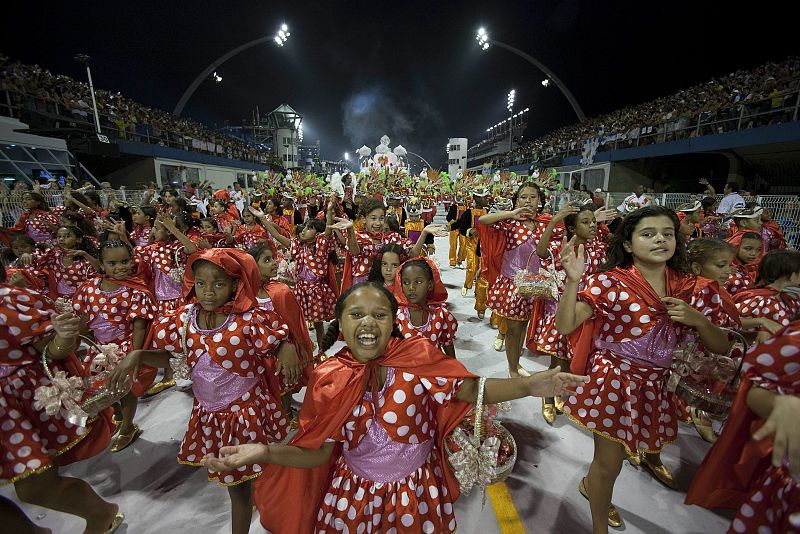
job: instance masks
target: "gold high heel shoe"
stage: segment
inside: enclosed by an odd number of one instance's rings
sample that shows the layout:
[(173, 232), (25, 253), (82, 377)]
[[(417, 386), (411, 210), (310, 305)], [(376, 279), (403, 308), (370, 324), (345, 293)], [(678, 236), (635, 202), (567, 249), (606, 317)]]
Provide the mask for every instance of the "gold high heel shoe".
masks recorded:
[(494, 350), (500, 352), (504, 351), (505, 343), (505, 337), (500, 335), (498, 335), (495, 339), (493, 345)]
[(128, 433), (124, 434), (120, 431), (114, 441), (110, 452), (117, 452), (121, 451), (138, 439), (142, 432), (138, 425), (134, 424)]
[(677, 489), (674, 479), (673, 473), (662, 463), (660, 465), (652, 462), (646, 453), (642, 453), (640, 456), (640, 465), (644, 467), (659, 481), (670, 489)]
[[(609, 507), (607, 522), (608, 520), (608, 525), (614, 528), (619, 528), (624, 526), (624, 522), (616, 508), (612, 503)], [(588, 493), (585, 486), (585, 476), (581, 481), (579, 485), (579, 491), (583, 497), (589, 500)]]
[(713, 443), (716, 441), (717, 437), (712, 428), (710, 423), (705, 420), (702, 416), (702, 412), (693, 407), (691, 409), (691, 415), (692, 421), (697, 432), (706, 442)]
[(156, 384), (150, 387), (145, 393), (144, 397), (151, 397), (156, 395), (170, 388), (175, 387), (176, 383), (175, 379), (168, 380), (163, 380)]
[(562, 397), (558, 396), (554, 398), (555, 404), (555, 408), (558, 414), (559, 413), (563, 413), (563, 409), (565, 403)]
[(552, 425), (556, 418), (556, 408), (554, 404), (547, 403), (545, 398), (543, 396), (542, 401), (542, 414), (544, 419), (548, 424)]
[(107, 530), (106, 529), (106, 534), (112, 534), (121, 526), (125, 519), (125, 515), (121, 512), (117, 512), (117, 513), (111, 524)]

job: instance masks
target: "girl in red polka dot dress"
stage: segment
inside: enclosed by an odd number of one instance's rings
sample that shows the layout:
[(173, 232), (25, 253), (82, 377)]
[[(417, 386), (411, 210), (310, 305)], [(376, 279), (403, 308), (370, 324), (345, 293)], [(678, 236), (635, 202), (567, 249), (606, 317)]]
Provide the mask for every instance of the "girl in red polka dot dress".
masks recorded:
[(271, 237), (261, 224), (259, 224), (257, 219), (250, 209), (246, 208), (242, 214), (243, 224), (237, 227), (234, 234), (234, 241), (236, 246), (245, 250), (248, 250), (256, 246), (260, 243), (267, 240), (271, 240)]
[(800, 286), (800, 252), (788, 250), (770, 252), (765, 255), (759, 266), (758, 276), (754, 287), (735, 293), (733, 299), (742, 318), (761, 320), (757, 328), (756, 341), (763, 342), (770, 338), (774, 333), (800, 316), (800, 297), (795, 293), (784, 292), (786, 288)]
[(417, 242), (413, 243), (396, 232), (387, 232), (384, 228), (386, 209), (383, 201), (377, 198), (368, 198), (363, 200), (359, 207), (359, 216), (363, 218), (364, 224), (364, 232), (357, 232), (353, 230), (353, 221), (342, 225), (341, 233), (343, 242), (347, 244), (347, 251), (343, 273), (342, 291), (354, 284), (366, 281), (368, 277), (373, 259), (379, 250), (386, 244), (397, 244), (403, 247), (407, 252), (409, 257), (416, 257), (420, 255), (428, 235), (440, 236), (447, 235), (439, 225), (428, 225), (422, 230)]
[(736, 248), (736, 256), (733, 263), (734, 268), (726, 285), (726, 289), (731, 295), (748, 288), (754, 283), (758, 270), (759, 262), (763, 255), (762, 248), (762, 239), (761, 235), (753, 232), (739, 232), (733, 237), (728, 239), (727, 242)]
[[(246, 253), (236, 249), (207, 249), (191, 256), (188, 261), (184, 287), (187, 304), (153, 323), (151, 350), (133, 351), (116, 368), (109, 379), (110, 388), (116, 386), (142, 364), (165, 368), (172, 364), (191, 376), (194, 402), (186, 433), (181, 444), (178, 462), (198, 467), (205, 454), (216, 455), (226, 444), (265, 443), (283, 440), (287, 436), (289, 420), (281, 409), (280, 400), (272, 395), (268, 386), (266, 360), (281, 358), (284, 352), (294, 353), (295, 349), (287, 340), (287, 327), (276, 313), (259, 308), (256, 295), (260, 284), (258, 264)], [(252, 480), (261, 474), (261, 465), (248, 465), (227, 474), (209, 468), (208, 477), (227, 487), (232, 507), (232, 530), (234, 534), (248, 532), (252, 513)]]
[[(453, 504), (459, 495), (459, 487), (444, 456), (444, 438), (459, 424), (477, 398), (479, 380), (456, 359), (448, 357), (420, 336), (403, 340), (395, 326), (397, 302), (382, 284), (364, 283), (352, 287), (337, 301), (337, 320), (347, 346), (315, 368), (300, 415), (300, 430), (288, 445), (249, 444), (222, 448), (217, 458), (210, 456), (204, 461), (211, 469), (230, 470), (254, 463), (270, 463), (256, 486), (256, 501), (263, 527), (275, 534), (345, 531), (356, 532), (451, 533), (457, 531)], [(585, 378), (551, 370), (526, 378), (485, 380), (484, 404), (534, 395), (553, 395), (584, 382)]]
[[(104, 501), (84, 480), (60, 475), (58, 467), (97, 455), (106, 448), (111, 436), (111, 409), (106, 410), (84, 427), (68, 422), (63, 411), (50, 414), (35, 401), (37, 387), (51, 385), (41, 363), (41, 355), (46, 347), (50, 368), (53, 373), (65, 372), (67, 376), (84, 376), (85, 369), (74, 353), (78, 345), (79, 319), (72, 314), (59, 314), (45, 297), (37, 293), (5, 284), (5, 271), (0, 266), (0, 480), (4, 483), (13, 483), (18, 497), (23, 502), (82, 517), (87, 521), (85, 533), (98, 534), (114, 531), (124, 519), (117, 505)], [(3, 515), (3, 528), (10, 532), (39, 531), (19, 510), (14, 518)], [(16, 518), (30, 531), (14, 528)]]
[(395, 286), (402, 289), (395, 293), (398, 303), (397, 323), (404, 338), (419, 336), (424, 337), (450, 357), (456, 357), (454, 346), (455, 336), (458, 326), (456, 318), (446, 307), (447, 291), (442, 283), (438, 269), (432, 261), (424, 258), (417, 258), (405, 262), (398, 271)]
[[(120, 241), (106, 241), (101, 245), (100, 257), (102, 276), (94, 278), (81, 285), (72, 297), (73, 310), (81, 317), (85, 331), (90, 329), (96, 342), (102, 345), (113, 343), (118, 344), (121, 355), (143, 347), (146, 333), (150, 323), (156, 316), (157, 311), (153, 296), (145, 282), (138, 278), (131, 276), (133, 268), (132, 253), (126, 244)], [(155, 376), (154, 368), (142, 368), (132, 390), (120, 400), (122, 418), (111, 452), (119, 452), (138, 439), (142, 431), (134, 422), (137, 405), (137, 397), (142, 395)], [(90, 358), (97, 356), (91, 353)]]
[(45, 242), (51, 239), (55, 230), (58, 225), (58, 216), (52, 212), (41, 194), (34, 192), (25, 192), (22, 197), (23, 211), (14, 227), (5, 229), (8, 232), (23, 232), (36, 242)]
[[(607, 241), (609, 237), (608, 228), (603, 222), (616, 216), (617, 210), (594, 210), (594, 205), (568, 205), (558, 212), (548, 224), (537, 246), (537, 253), (543, 262), (550, 262), (552, 257), (555, 261), (555, 270), (561, 271), (560, 253), (561, 242), (551, 239), (553, 229), (558, 222), (563, 220), (567, 241), (574, 239), (574, 246), (583, 245), (586, 258), (584, 277), (599, 271), (606, 260)], [(527, 330), (526, 346), (531, 352), (550, 355), (550, 368), (569, 366), (571, 351), (566, 338), (558, 333), (555, 324), (557, 301), (545, 304), (542, 317), (532, 317)], [(543, 398), (542, 414), (547, 424), (552, 424), (564, 404), (560, 398)], [(603, 218), (598, 224), (597, 216)]]
[[(479, 221), (478, 231), (480, 235), (482, 259), (486, 264), (486, 276), (489, 287), (486, 304), (495, 313), (508, 321), (505, 347), (510, 376), (529, 376), (528, 371), (521, 367), (519, 361), (522, 352), (527, 324), (537, 305), (540, 316), (544, 306), (544, 300), (519, 296), (514, 281), (516, 273), (524, 269), (535, 273), (539, 270), (540, 262), (536, 252), (537, 243), (552, 216), (539, 214), (544, 200), (539, 186), (531, 181), (521, 185), (513, 197), (513, 211), (500, 211), (482, 216)], [(556, 227), (554, 238), (560, 240), (563, 229)]]
[(391, 243), (383, 246), (378, 252), (372, 262), (372, 266), (369, 274), (368, 281), (373, 282), (383, 283), (386, 288), (395, 295), (398, 295), (396, 288), (396, 276), (399, 268), (408, 258), (407, 254), (404, 248), (397, 244)]
[(50, 249), (36, 261), (35, 270), (48, 279), (49, 294), (51, 298), (72, 297), (78, 287), (87, 280), (96, 276), (100, 266), (99, 262), (90, 251), (91, 246), (84, 234), (79, 228), (72, 226), (61, 226), (56, 232), (58, 248)]
[(281, 234), (278, 227), (273, 223), (266, 221), (265, 226), (275, 240), (289, 250), (289, 254), (296, 266), (296, 282), (293, 290), (307, 320), (314, 323), (318, 346), (321, 345), (324, 334), (324, 322), (334, 319), (334, 311), (338, 290), (335, 274), (330, 255), (334, 243), (332, 238), (333, 224), (333, 209), (328, 209), (327, 214), (327, 222), (319, 219), (309, 219), (300, 231), (297, 238), (290, 239)]
[(284, 412), (291, 417), (292, 429), (296, 430), (297, 423), (291, 404), (291, 395), (305, 386), (313, 368), (314, 347), (311, 340), (302, 308), (292, 290), (285, 284), (275, 279), (278, 272), (278, 257), (275, 245), (272, 241), (264, 241), (257, 246), (248, 250), (248, 254), (257, 262), (261, 276), (261, 285), (257, 294), (259, 307), (277, 313), (283, 322), (287, 324), (290, 342), (298, 349), (297, 354), (283, 354), (280, 359), (266, 361), (267, 366), (274, 363), (274, 368), (268, 369), (267, 376), (271, 393), (276, 397), (281, 399)]
[(666, 388), (675, 347), (691, 337), (698, 336), (706, 349), (719, 354), (726, 353), (730, 345), (727, 334), (716, 325), (736, 327), (736, 312), (727, 300), (720, 297), (718, 282), (688, 274), (685, 269), (685, 248), (679, 230), (679, 220), (673, 211), (658, 205), (630, 212), (617, 229), (608, 247), (606, 264), (602, 272), (586, 277), (584, 289), (578, 290), (585, 268), (584, 246), (574, 247), (574, 242), (562, 245), (561, 261), (568, 279), (557, 310), (556, 327), (564, 335), (574, 333), (572, 371), (589, 373), (589, 383), (566, 401), (563, 412), (577, 423), (594, 434), (594, 456), (587, 478), (581, 480), (579, 491), (590, 500), (594, 532), (607, 532), (607, 525), (620, 526), (624, 522), (611, 504), (613, 488), (624, 459), (642, 450), (641, 463), (665, 484), (672, 484), (672, 475), (661, 462), (659, 451), (678, 436), (674, 396)]
[(157, 214), (156, 209), (151, 206), (134, 207), (131, 211), (133, 225), (133, 229), (130, 233), (129, 238), (134, 247), (149, 245), (153, 226), (154, 226)]
[(798, 534), (800, 530), (800, 437), (796, 416), (800, 411), (800, 322), (795, 321), (766, 342), (752, 347), (745, 357), (742, 383), (722, 433), (701, 464), (687, 495), (686, 503), (711, 508), (739, 508), (729, 530), (729, 534), (739, 533)]

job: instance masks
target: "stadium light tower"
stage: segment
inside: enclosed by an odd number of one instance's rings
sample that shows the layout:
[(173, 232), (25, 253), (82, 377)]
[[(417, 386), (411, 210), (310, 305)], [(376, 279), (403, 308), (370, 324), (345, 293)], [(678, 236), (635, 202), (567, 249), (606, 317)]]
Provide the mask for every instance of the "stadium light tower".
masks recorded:
[(99, 137), (101, 134), (101, 130), (95, 95), (91, 73), (90, 65), (91, 57), (85, 54), (76, 54), (73, 58), (76, 62), (84, 64), (86, 67), (89, 85), (93, 108), (93, 111), (96, 133)]
[[(481, 26), (476, 35), (476, 42), (482, 51), (486, 51), (493, 45), (507, 50), (524, 59), (545, 73), (552, 82), (555, 83), (570, 103), (580, 122), (584, 122), (586, 118), (584, 113), (572, 94), (558, 77), (554, 73), (538, 60), (526, 53), (512, 46), (502, 42), (491, 39), (486, 29)], [(543, 83), (545, 87), (548, 85)]]
[(173, 115), (180, 116), (185, 106), (189, 99), (205, 79), (209, 78), (214, 71), (222, 64), (231, 58), (248, 49), (259, 44), (272, 41), (279, 47), (283, 47), (291, 34), (289, 31), (288, 25), (284, 23), (275, 34), (256, 39), (231, 50), (216, 60), (199, 74), (184, 92), (173, 111)]

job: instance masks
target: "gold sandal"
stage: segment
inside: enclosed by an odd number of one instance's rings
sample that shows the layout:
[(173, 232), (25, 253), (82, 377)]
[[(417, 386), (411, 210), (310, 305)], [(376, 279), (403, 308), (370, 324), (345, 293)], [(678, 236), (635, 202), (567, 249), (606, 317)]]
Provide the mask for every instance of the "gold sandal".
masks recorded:
[(145, 393), (144, 397), (151, 397), (156, 395), (170, 388), (175, 387), (176, 383), (175, 379), (168, 380), (163, 380), (156, 384), (150, 387)]
[(138, 425), (134, 424), (132, 427), (131, 431), (126, 434), (120, 432), (114, 441), (111, 452), (117, 452), (121, 451), (127, 447), (135, 441), (140, 436), (142, 432)]
[(117, 512), (117, 513), (111, 524), (107, 530), (106, 529), (106, 534), (112, 534), (121, 526), (125, 519), (125, 514), (121, 512)]
[(542, 414), (544, 419), (549, 425), (553, 424), (556, 418), (557, 414), (555, 404), (547, 403), (545, 398), (542, 396)]
[[(624, 522), (615, 506), (612, 503), (609, 507), (607, 522), (610, 527), (616, 528), (620, 528), (624, 526)], [(583, 477), (579, 485), (579, 491), (583, 497), (589, 500), (588, 493), (585, 486), (585, 477)]]

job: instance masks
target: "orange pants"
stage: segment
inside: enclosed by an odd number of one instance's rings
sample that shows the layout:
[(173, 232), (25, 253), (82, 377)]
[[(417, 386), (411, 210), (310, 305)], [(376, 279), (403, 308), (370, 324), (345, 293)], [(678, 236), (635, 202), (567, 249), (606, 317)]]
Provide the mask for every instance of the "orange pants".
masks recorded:
[(478, 242), (478, 236), (466, 237), (466, 273), (464, 287), (468, 288), (472, 288), (474, 281), (478, 278), (480, 267), (480, 258), (476, 256), (476, 250)]
[(481, 313), (486, 311), (487, 307), (486, 303), (487, 301), (488, 283), (484, 277), (480, 276), (475, 283), (475, 304), (474, 308), (477, 312)]
[(450, 243), (449, 258), (450, 266), (453, 267), (458, 263), (462, 263), (465, 259), (466, 255), (466, 237), (462, 235), (457, 231), (450, 231)]

